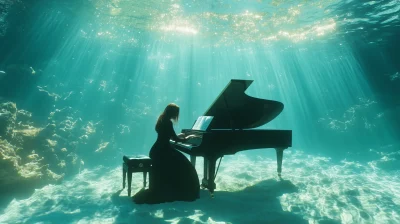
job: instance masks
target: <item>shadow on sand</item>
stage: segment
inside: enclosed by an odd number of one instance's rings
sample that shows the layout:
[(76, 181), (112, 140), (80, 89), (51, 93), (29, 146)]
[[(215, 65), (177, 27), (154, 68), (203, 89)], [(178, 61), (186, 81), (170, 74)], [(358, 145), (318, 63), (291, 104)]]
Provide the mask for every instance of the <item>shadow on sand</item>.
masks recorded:
[(31, 184), (30, 182), (29, 189), (24, 183), (19, 185), (5, 186), (1, 186), (0, 189), (0, 213), (3, 212), (6, 207), (10, 204), (12, 200), (17, 199), (17, 200), (26, 199), (32, 196), (32, 195), (35, 191), (35, 188), (38, 188), (43, 187), (43, 183), (42, 185), (38, 184)]
[(309, 223), (297, 215), (282, 210), (278, 197), (286, 193), (292, 193), (297, 191), (297, 187), (287, 180), (280, 180), (268, 179), (239, 191), (232, 192), (220, 191), (215, 191), (215, 197), (211, 198), (207, 190), (202, 190), (200, 198), (194, 202), (181, 202), (165, 203), (153, 205), (135, 205), (128, 196), (119, 196), (121, 190), (117, 191), (111, 198), (112, 202), (119, 207), (119, 213), (114, 222), (120, 224), (127, 223), (140, 223), (144, 222), (159, 223), (164, 223), (168, 220), (177, 223), (207, 223), (210, 219), (217, 222), (222, 221), (230, 223)]

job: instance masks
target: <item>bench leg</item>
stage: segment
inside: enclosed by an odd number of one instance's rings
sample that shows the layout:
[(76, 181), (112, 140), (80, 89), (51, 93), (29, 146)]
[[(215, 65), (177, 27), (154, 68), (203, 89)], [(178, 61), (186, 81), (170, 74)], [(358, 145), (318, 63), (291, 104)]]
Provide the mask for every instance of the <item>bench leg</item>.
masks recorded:
[(147, 179), (147, 172), (143, 172), (143, 188), (146, 188), (147, 181), (146, 183)]
[(131, 196), (131, 188), (132, 176), (132, 172), (129, 168), (128, 171), (128, 196)]

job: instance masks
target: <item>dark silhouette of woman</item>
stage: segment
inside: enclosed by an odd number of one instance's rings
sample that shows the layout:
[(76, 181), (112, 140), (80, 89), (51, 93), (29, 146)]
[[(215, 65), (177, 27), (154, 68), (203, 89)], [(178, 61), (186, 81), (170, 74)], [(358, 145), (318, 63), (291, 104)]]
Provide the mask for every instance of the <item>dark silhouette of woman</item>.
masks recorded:
[(152, 166), (149, 184), (149, 189), (140, 191), (136, 194), (133, 197), (134, 202), (140, 204), (144, 203), (149, 204), (177, 201), (193, 201), (199, 198), (199, 190), (200, 192), (199, 179), (196, 170), (187, 158), (181, 153), (172, 147), (169, 140), (171, 139), (178, 142), (183, 142), (195, 136), (187, 136), (185, 137), (177, 136), (174, 130), (172, 121), (177, 122), (179, 117), (179, 107), (175, 104), (171, 103), (166, 107), (164, 111), (159, 117), (156, 124), (155, 129), (158, 134), (157, 139), (150, 151), (150, 157), (152, 160)]

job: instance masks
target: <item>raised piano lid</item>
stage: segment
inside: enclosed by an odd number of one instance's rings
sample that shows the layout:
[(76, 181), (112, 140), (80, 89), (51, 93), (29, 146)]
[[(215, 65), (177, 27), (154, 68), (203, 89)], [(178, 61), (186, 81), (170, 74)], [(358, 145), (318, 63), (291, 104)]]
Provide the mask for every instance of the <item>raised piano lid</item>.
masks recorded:
[(204, 116), (215, 116), (209, 128), (210, 129), (242, 129), (255, 128), (263, 125), (269, 122), (279, 115), (283, 111), (284, 106), (281, 102), (270, 100), (261, 99), (249, 96), (245, 93), (246, 89), (250, 86), (253, 80), (242, 80), (232, 79), (213, 103), (204, 114)]

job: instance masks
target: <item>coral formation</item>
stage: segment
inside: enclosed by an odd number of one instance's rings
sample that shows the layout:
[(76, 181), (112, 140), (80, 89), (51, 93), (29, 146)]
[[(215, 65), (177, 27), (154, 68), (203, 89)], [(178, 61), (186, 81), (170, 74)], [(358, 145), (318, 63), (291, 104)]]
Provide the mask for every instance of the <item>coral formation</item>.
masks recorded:
[[(34, 124), (31, 112), (18, 109), (16, 104), (11, 102), (0, 103), (0, 165), (2, 168), (0, 174), (1, 189), (12, 189), (16, 186), (24, 185), (33, 188), (37, 186), (52, 183), (58, 183), (66, 176), (78, 173), (82, 169), (84, 164), (83, 160), (77, 153), (78, 147), (86, 145), (96, 131), (96, 125), (91, 122), (86, 124), (79, 118), (72, 118), (74, 111), (69, 107), (62, 109), (56, 109), (48, 116), (48, 124), (42, 127)], [(102, 143), (102, 150), (108, 146)]]
[[(47, 162), (45, 158), (46, 147), (41, 140), (47, 130), (46, 128), (42, 128), (34, 127), (30, 119), (31, 115), (29, 112), (22, 110), (18, 110), (15, 104), (10, 102), (0, 104), (0, 165), (2, 169), (0, 176), (0, 181), (2, 184), (1, 188), (12, 188), (12, 186), (17, 185), (35, 183), (52, 183), (60, 181), (64, 174), (53, 168), (53, 164)], [(33, 187), (38, 184), (32, 184)]]

